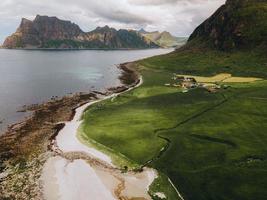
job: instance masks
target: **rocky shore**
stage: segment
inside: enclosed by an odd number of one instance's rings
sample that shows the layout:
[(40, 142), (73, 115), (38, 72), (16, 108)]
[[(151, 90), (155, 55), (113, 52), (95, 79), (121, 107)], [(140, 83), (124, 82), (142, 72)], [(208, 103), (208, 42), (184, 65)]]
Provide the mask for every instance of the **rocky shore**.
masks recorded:
[(52, 100), (46, 103), (29, 107), (33, 114), (30, 118), (22, 122), (12, 125), (4, 135), (0, 137), (0, 199), (41, 199), (41, 187), (39, 183), (42, 168), (47, 159), (55, 154), (49, 151), (51, 141), (62, 128), (62, 122), (69, 121), (72, 119), (76, 108), (84, 104), (97, 99), (99, 95), (109, 95), (122, 92), (139, 83), (139, 76), (134, 63), (125, 63), (118, 66), (122, 71), (120, 78), (122, 85), (118, 87), (107, 89), (103, 94), (95, 91), (87, 94), (81, 93), (59, 99)]

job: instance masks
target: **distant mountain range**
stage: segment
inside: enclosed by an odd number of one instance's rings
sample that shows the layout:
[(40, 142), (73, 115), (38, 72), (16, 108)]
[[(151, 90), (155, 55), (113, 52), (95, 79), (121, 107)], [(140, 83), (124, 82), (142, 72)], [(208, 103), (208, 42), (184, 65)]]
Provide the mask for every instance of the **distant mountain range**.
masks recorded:
[(99, 27), (94, 30), (90, 32), (85, 32), (81, 30), (79, 26), (69, 21), (60, 20), (56, 17), (52, 17), (44, 16), (37, 15), (33, 21), (23, 18), (19, 27), (14, 34), (6, 38), (3, 44), (4, 48), (70, 48), (95, 48), (118, 49), (128, 49), (151, 48), (157, 48), (160, 46), (148, 39), (136, 31), (123, 29), (119, 30), (114, 29), (107, 26), (103, 27)]
[(176, 37), (172, 35), (168, 32), (167, 31), (161, 32), (157, 31), (153, 32), (148, 32), (143, 29), (142, 29), (138, 31), (140, 32), (139, 33), (151, 41), (162, 47), (175, 47), (184, 45), (186, 43), (187, 39), (186, 37)]

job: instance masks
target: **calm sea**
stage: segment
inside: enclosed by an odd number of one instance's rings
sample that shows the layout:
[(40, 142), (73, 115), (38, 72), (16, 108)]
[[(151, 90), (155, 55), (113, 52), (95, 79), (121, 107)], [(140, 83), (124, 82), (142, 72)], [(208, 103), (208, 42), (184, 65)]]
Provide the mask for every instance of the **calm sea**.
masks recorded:
[(4, 132), (8, 124), (12, 124), (23, 119), (28, 114), (16, 112), (26, 105), (45, 102), (53, 96), (63, 96), (78, 92), (87, 92), (91, 90), (103, 90), (109, 87), (118, 85), (120, 83), (118, 79), (120, 71), (115, 65), (120, 63), (137, 60), (143, 58), (170, 52), (172, 49), (131, 50), (113, 51), (92, 50), (72, 51), (24, 50), (8, 50), (0, 49), (0, 134)]

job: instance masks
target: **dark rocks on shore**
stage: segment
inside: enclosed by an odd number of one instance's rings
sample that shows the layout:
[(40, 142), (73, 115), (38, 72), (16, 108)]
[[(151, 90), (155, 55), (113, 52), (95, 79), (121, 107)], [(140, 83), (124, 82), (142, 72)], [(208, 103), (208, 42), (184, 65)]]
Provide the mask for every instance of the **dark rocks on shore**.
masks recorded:
[(107, 96), (107, 92), (93, 91), (92, 90), (93, 93), (105, 96), (106, 94)]
[(137, 83), (139, 80), (139, 76), (140, 76), (137, 70), (137, 64), (135, 63), (124, 63), (118, 66), (118, 67), (123, 70), (123, 72), (121, 76), (119, 77), (121, 81), (123, 84), (131, 87), (132, 85)]
[(22, 110), (18, 112), (23, 112), (32, 111), (33, 115), (26, 120), (9, 126), (8, 132), (0, 137), (0, 153), (7, 152), (14, 152), (13, 156), (14, 158), (21, 155), (26, 157), (33, 152), (30, 150), (33, 148), (43, 148), (43, 146), (55, 132), (55, 126), (58, 122), (67, 121), (72, 118), (72, 117), (75, 112), (75, 108), (82, 105), (90, 100), (97, 99), (97, 95), (101, 95), (105, 96), (114, 93), (119, 93), (124, 91), (137, 84), (139, 80), (139, 76), (137, 72), (134, 68), (136, 67), (134, 63), (126, 63), (119, 66), (123, 71), (120, 79), (123, 84), (122, 86), (107, 89), (105, 92), (94, 91), (90, 93), (80, 93), (70, 96), (66, 96), (60, 99), (55, 99), (51, 101), (41, 104), (24, 105)]
[(16, 112), (22, 112), (33, 111), (37, 109), (39, 105), (40, 104), (32, 104), (30, 105), (25, 105), (21, 108), (23, 109), (21, 109)]
[(10, 159), (11, 157), (12, 159), (13, 153), (10, 151), (3, 151), (5, 152), (1, 152), (0, 155), (0, 162), (1, 160), (0, 165), (0, 173), (5, 169), (5, 165), (4, 162)]
[(49, 139), (50, 142), (47, 147), (48, 150), (51, 151), (53, 146), (53, 142), (56, 138), (61, 129), (62, 129), (66, 126), (65, 125), (64, 123), (58, 123), (60, 124), (56, 124), (54, 127), (54, 131), (55, 130), (54, 134), (52, 134), (52, 135)]
[(115, 94), (123, 92), (129, 89), (129, 87), (123, 86), (118, 86), (120, 87), (109, 88), (109, 92), (110, 91), (113, 93), (117, 93)]
[[(59, 132), (65, 125), (62, 121), (68, 121), (72, 119), (75, 113), (76, 108), (90, 101), (98, 98), (98, 95), (108, 95), (124, 91), (138, 83), (139, 78), (138, 74), (134, 69), (135, 64), (128, 63), (120, 67), (123, 71), (122, 75), (120, 79), (124, 85), (117, 87), (108, 89), (104, 93), (95, 91), (90, 93), (79, 93), (71, 96), (67, 96), (38, 105), (36, 104), (22, 107), (24, 110), (33, 112), (32, 116), (26, 120), (13, 125), (9, 126), (8, 132), (0, 137), (0, 173), (5, 172), (7, 166), (14, 167), (17, 165), (30, 163), (31, 159), (42, 155), (48, 151), (52, 142)], [(0, 187), (0, 199), (4, 198), (6, 194), (15, 192), (8, 184), (8, 188), (4, 188), (2, 192)], [(31, 181), (31, 177), (26, 176), (23, 187), (32, 187), (27, 185)], [(14, 175), (9, 181), (10, 185), (19, 180)], [(28, 168), (25, 168), (23, 172), (27, 173)], [(19, 196), (21, 194), (15, 193)], [(35, 188), (29, 188), (33, 190)]]

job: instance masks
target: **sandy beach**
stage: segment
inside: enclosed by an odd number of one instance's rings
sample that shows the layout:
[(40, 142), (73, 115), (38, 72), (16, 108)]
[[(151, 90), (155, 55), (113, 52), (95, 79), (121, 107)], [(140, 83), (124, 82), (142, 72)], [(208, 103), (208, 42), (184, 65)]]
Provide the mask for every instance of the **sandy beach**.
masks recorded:
[(96, 200), (107, 199), (113, 200), (115, 198), (112, 193), (105, 185), (92, 167), (82, 159), (71, 162), (59, 156), (49, 159), (44, 168), (43, 173), (41, 180), (43, 181), (44, 185), (43, 189), (44, 193), (44, 199), (51, 200), (61, 200), (86, 199), (91, 198)]
[(41, 179), (43, 186), (43, 198), (49, 200), (71, 200), (75, 199), (80, 200), (88, 199), (99, 200), (112, 200), (125, 198), (126, 199), (137, 198), (150, 200), (151, 198), (147, 192), (149, 187), (157, 176), (156, 170), (145, 168), (143, 172), (137, 173), (130, 172), (124, 174), (117, 170), (113, 169), (107, 169), (102, 166), (91, 164), (82, 159), (77, 159), (72, 162), (59, 156), (49, 159), (45, 165)]
[(101, 100), (97, 100), (86, 104), (76, 109), (75, 115), (72, 121), (68, 122), (66, 122), (64, 127), (58, 134), (58, 135), (55, 140), (56, 140), (57, 147), (60, 151), (64, 153), (71, 152), (82, 152), (87, 153), (87, 154), (97, 158), (110, 164), (112, 164), (111, 158), (101, 152), (87, 146), (81, 143), (76, 136), (77, 131), (82, 122), (80, 119), (85, 109), (89, 106), (100, 101)]
[[(65, 141), (62, 147), (67, 153), (64, 154), (69, 162), (82, 157), (88, 161), (102, 165), (111, 166), (111, 159), (106, 155), (94, 149), (84, 145), (77, 140), (75, 133), (71, 131), (77, 127), (80, 122), (75, 123), (82, 113), (78, 111), (83, 109), (83, 105), (87, 106), (88, 102), (99, 101), (100, 97), (102, 99), (113, 94), (117, 94), (137, 85), (139, 82), (137, 73), (131, 63), (126, 63), (118, 66), (122, 72), (120, 79), (122, 84), (118, 87), (107, 88), (104, 92), (93, 91), (89, 93), (79, 93), (64, 97), (60, 99), (54, 99), (39, 105), (30, 106), (25, 108), (33, 113), (31, 117), (17, 124), (12, 125), (6, 133), (0, 137), (0, 158), (3, 162), (0, 165), (0, 198), (19, 199), (23, 199), (27, 198), (36, 200), (43, 199), (44, 187), (40, 182), (44, 169), (53, 172), (55, 168), (54, 165), (47, 167), (43, 167), (49, 165), (49, 158), (56, 156), (61, 152), (57, 146), (55, 138), (62, 135), (58, 133), (66, 126), (62, 123), (68, 123), (65, 130), (69, 129), (73, 134), (68, 134), (68, 130), (61, 141)], [(56, 177), (52, 174), (53, 180), (49, 182), (53, 185), (52, 182), (56, 184)], [(50, 191), (58, 190), (57, 186), (53, 187)], [(74, 151), (74, 157), (70, 151)], [(104, 174), (98, 170), (97, 173)], [(79, 114), (75, 115), (77, 111)], [(113, 180), (108, 182), (115, 182)], [(76, 151), (82, 151), (80, 153)], [(23, 162), (23, 165), (19, 165)], [(19, 188), (17, 185), (19, 182)]]
[(82, 122), (81, 119), (83, 112), (90, 106), (103, 100), (112, 99), (118, 95), (138, 87), (143, 83), (142, 78), (141, 77), (137, 84), (120, 93), (113, 94), (85, 104), (77, 108), (76, 109), (72, 120), (68, 122), (65, 122), (65, 126), (59, 131), (57, 135), (52, 142), (52, 150), (58, 154), (57, 156), (51, 158), (46, 162), (42, 173), (41, 180), (43, 191), (43, 197), (47, 200), (63, 200), (73, 199), (82, 200), (87, 199), (100, 200), (104, 199), (109, 200), (127, 198), (125, 199), (137, 198), (150, 200), (151, 198), (148, 193), (149, 187), (158, 175), (156, 171), (145, 167), (141, 173), (134, 172), (122, 173), (114, 164), (109, 156), (91, 147), (89, 147), (82, 143), (77, 137), (77, 131)]

